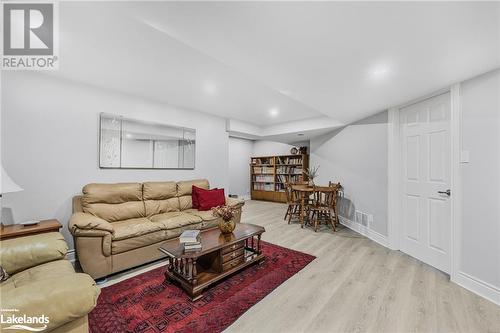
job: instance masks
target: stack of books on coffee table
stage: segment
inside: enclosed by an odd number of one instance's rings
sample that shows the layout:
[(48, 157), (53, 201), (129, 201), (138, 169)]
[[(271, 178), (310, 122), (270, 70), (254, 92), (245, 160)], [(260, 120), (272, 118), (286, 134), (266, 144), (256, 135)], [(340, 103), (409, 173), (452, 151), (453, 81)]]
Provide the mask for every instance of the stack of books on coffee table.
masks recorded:
[(187, 252), (193, 252), (198, 251), (202, 249), (202, 246), (200, 240), (200, 231), (198, 230), (186, 230), (181, 234), (179, 238), (179, 242), (184, 245), (184, 251)]

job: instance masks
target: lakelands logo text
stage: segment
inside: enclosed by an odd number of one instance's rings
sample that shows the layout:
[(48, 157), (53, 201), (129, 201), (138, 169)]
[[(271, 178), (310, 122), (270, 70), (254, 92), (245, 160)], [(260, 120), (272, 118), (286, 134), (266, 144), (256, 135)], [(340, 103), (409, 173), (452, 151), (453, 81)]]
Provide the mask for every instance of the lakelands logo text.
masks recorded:
[(46, 329), (50, 321), (48, 317), (44, 315), (32, 316), (28, 316), (25, 314), (20, 314), (18, 309), (0, 309), (0, 324), (2, 330), (24, 330), (34, 332), (40, 332)]
[(52, 70), (58, 68), (58, 38), (57, 30), (58, 26), (57, 17), (57, 3), (25, 3), (9, 2), (2, 5), (3, 12), (2, 16), (3, 20), (3, 55), (1, 64), (3, 69), (18, 70)]

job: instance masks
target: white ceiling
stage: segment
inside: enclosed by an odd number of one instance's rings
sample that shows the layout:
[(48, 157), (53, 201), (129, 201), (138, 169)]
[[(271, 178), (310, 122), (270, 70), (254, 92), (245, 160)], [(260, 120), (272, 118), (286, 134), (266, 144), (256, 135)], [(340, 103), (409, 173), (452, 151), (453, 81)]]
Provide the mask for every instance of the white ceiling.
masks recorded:
[[(343, 123), (349, 123), (395, 105), (414, 99), (462, 80), (499, 67), (500, 4), (495, 2), (362, 2), (106, 2), (60, 2), (60, 70), (54, 74), (80, 81), (184, 107), (264, 126), (310, 118), (326, 116)], [(275, 108), (279, 114), (272, 118), (268, 111)]]

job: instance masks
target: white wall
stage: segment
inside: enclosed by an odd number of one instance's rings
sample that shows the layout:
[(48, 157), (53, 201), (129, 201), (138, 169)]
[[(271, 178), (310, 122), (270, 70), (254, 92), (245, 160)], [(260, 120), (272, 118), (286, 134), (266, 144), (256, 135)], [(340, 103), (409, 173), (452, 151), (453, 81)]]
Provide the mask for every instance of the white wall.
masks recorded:
[(462, 122), (462, 150), (470, 151), (470, 162), (461, 164), (463, 195), (462, 212), (463, 216), (462, 231), (462, 239), (458, 240), (461, 247), (461, 256), (459, 260), (459, 270), (479, 280), (496, 287), (500, 296), (500, 71), (498, 70), (464, 82), (461, 86)]
[(254, 142), (252, 156), (262, 156), (285, 155), (289, 155), (291, 148), (295, 147), (304, 146), (309, 146), (309, 142), (299, 142), (293, 145), (278, 142), (270, 141), (260, 140)]
[(358, 210), (364, 213), (373, 215), (373, 222), (369, 228), (382, 236), (387, 236), (387, 222), (388, 182), (387, 168), (388, 146), (388, 135), (387, 112), (384, 111), (371, 117), (367, 118), (325, 135), (311, 140), (310, 166), (320, 166), (317, 184), (326, 184), (330, 181), (340, 182), (344, 188), (344, 199), (339, 202), (341, 216), (351, 221), (355, 221), (354, 211)]
[[(66, 226), (71, 214), (71, 198), (80, 192), (84, 185), (91, 182), (140, 182), (150, 180), (177, 180), (207, 177), (213, 186), (228, 188), (228, 136), (225, 129), (225, 119), (202, 113), (190, 111), (80, 84), (54, 78), (48, 75), (32, 72), (2, 72), (2, 162), (6, 170), (25, 191), (5, 195), (2, 202), (5, 220), (9, 220), (9, 208), (15, 221), (38, 219), (58, 218), (64, 226), (63, 233), (72, 248), (72, 240)], [(131, 118), (193, 128), (197, 129), (196, 170), (102, 170), (98, 168), (98, 129), (100, 112), (115, 113)]]
[(253, 145), (253, 141), (241, 138), (229, 137), (229, 189), (228, 194), (234, 194), (244, 198), (249, 198), (250, 194), (250, 159), (252, 155)]

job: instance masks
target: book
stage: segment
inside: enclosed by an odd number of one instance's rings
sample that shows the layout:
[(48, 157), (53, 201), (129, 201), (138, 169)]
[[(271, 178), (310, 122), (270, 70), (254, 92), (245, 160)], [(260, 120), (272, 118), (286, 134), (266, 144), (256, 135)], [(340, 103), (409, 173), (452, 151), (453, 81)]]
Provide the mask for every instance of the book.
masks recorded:
[(190, 245), (186, 244), (184, 246), (184, 252), (193, 252), (201, 250), (202, 248), (201, 244), (194, 244)]
[(195, 241), (197, 242), (183, 242), (182, 244), (189, 246), (194, 245), (201, 245), (201, 242), (199, 241)]
[(199, 242), (199, 237), (200, 231), (198, 230), (186, 230), (180, 235), (179, 239), (180, 243), (194, 243)]
[(193, 245), (186, 245), (185, 243), (184, 248), (187, 249), (200, 249), (202, 248), (201, 244)]

